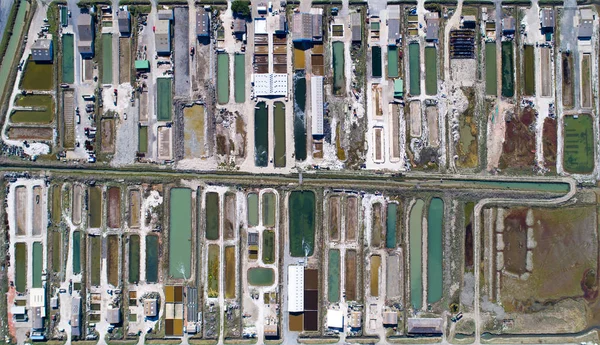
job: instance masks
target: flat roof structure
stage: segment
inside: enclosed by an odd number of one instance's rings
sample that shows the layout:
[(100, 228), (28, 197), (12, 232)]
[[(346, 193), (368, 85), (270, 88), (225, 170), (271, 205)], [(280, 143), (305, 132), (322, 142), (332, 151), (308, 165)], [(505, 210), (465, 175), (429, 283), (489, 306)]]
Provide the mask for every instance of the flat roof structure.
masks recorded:
[(108, 308), (107, 310), (107, 314), (106, 319), (109, 324), (119, 324), (121, 321), (121, 316), (120, 309), (118, 308)]
[(362, 326), (362, 312), (358, 311), (353, 311), (350, 313), (349, 326), (352, 328), (356, 329), (360, 329)]
[(157, 316), (158, 314), (158, 303), (157, 299), (145, 299), (144, 302), (144, 313), (145, 317), (149, 317), (152, 318)]
[(287, 19), (285, 13), (286, 12), (283, 12), (276, 16), (275, 17), (275, 34), (278, 35), (285, 35), (287, 32)]
[(514, 33), (516, 29), (516, 22), (514, 17), (510, 16), (502, 19), (502, 29), (503, 33), (508, 34), (514, 34)]
[(341, 310), (329, 309), (327, 312), (327, 326), (328, 328), (337, 329), (343, 329), (344, 327), (344, 314)]
[(136, 70), (149, 70), (150, 68), (150, 64), (148, 60), (136, 60), (134, 64)]
[(93, 17), (88, 13), (83, 13), (77, 16), (77, 23), (76, 23), (78, 35), (77, 37), (78, 39), (77, 46), (80, 54), (84, 56), (89, 57), (94, 55), (94, 39), (95, 31)]
[(155, 40), (156, 50), (158, 54), (170, 54), (171, 52), (170, 22), (167, 20), (158, 20), (155, 26)]
[(431, 13), (427, 13), (425, 17), (427, 29), (426, 36), (426, 40), (429, 41), (438, 41), (439, 37), (439, 14), (436, 12), (429, 12)]
[(577, 36), (579, 40), (590, 40), (593, 34), (593, 25), (594, 19), (593, 12), (589, 9), (580, 9), (580, 21), (578, 30), (578, 34)]
[(394, 80), (394, 98), (402, 98), (403, 96), (403, 79), (399, 78)]
[(351, 12), (351, 38), (352, 42), (361, 42), (362, 38), (362, 21), (361, 14), (357, 12), (353, 12), (352, 14)]
[(287, 74), (265, 73), (261, 73), (257, 74), (253, 74), (253, 78), (255, 94), (257, 96), (287, 96), (288, 85), (288, 78)]
[(544, 32), (544, 30), (548, 31), (548, 29), (553, 29), (551, 30), (552, 32), (555, 26), (555, 21), (554, 10), (550, 8), (545, 8), (541, 10), (540, 18), (541, 24), (541, 28)]
[(324, 109), (323, 87), (324, 81), (324, 77), (320, 76), (313, 76), (311, 79), (311, 89), (312, 123), (312, 136), (320, 136), (324, 135), (324, 127), (323, 123)]
[(400, 28), (400, 19), (388, 19), (388, 43), (391, 44), (395, 44), (399, 41), (401, 37)]
[(397, 326), (398, 322), (398, 316), (397, 312), (391, 311), (384, 311), (383, 314), (383, 323), (384, 325)]
[(322, 9), (312, 9), (310, 13), (303, 12), (299, 13), (294, 13), (292, 19), (292, 41), (297, 43), (308, 42), (318, 42), (322, 41)]
[(173, 20), (174, 18), (173, 10), (171, 9), (163, 9), (157, 11), (157, 16), (159, 20)]
[(31, 317), (32, 323), (32, 329), (38, 331), (43, 330), (44, 328), (44, 322), (45, 312), (42, 311), (43, 307), (33, 307), (32, 309), (31, 307), (32, 313)]
[(186, 320), (189, 322), (194, 322), (194, 323), (198, 321), (197, 316), (198, 318), (198, 309), (197, 305), (198, 291), (196, 288), (186, 287), (186, 307), (187, 315)]
[(240, 35), (245, 34), (246, 32), (246, 22), (245, 20), (240, 18), (236, 18), (233, 23), (233, 34)]
[(265, 18), (257, 18), (255, 19), (254, 20), (254, 31), (255, 35), (266, 35), (268, 34), (267, 29), (267, 23)]
[(45, 307), (45, 289), (43, 288), (31, 288), (29, 294), (29, 306), (33, 308), (34, 307)]
[(31, 48), (31, 53), (33, 61), (44, 62), (53, 62), (53, 44), (51, 39), (37, 39), (33, 44)]
[(130, 20), (130, 15), (129, 11), (125, 10), (120, 10), (118, 16), (118, 23), (119, 31), (122, 36), (129, 36), (131, 31)]
[(258, 245), (259, 238), (259, 234), (254, 232), (249, 232), (248, 235), (248, 245)]
[(288, 312), (304, 312), (304, 267), (297, 265), (289, 265), (288, 268), (288, 283), (287, 287), (288, 307)]
[(196, 14), (196, 35), (199, 37), (209, 37), (210, 35), (210, 15), (203, 8), (199, 8)]
[(81, 334), (80, 325), (81, 301), (81, 297), (73, 297), (71, 307), (71, 332), (73, 336), (80, 336)]
[(265, 325), (264, 326), (264, 336), (267, 337), (278, 337), (278, 325), (276, 324), (267, 324)]
[(443, 326), (443, 318), (408, 318), (408, 334), (429, 335), (441, 335)]

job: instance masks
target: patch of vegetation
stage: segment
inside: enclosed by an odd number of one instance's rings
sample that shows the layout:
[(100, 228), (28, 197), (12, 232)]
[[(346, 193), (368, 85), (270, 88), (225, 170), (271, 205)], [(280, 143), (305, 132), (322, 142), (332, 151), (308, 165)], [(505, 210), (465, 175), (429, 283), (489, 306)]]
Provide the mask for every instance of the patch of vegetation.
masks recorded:
[(243, 0), (234, 0), (232, 3), (231, 8), (233, 13), (240, 17), (244, 18), (248, 18), (251, 16), (250, 3), (249, 1)]

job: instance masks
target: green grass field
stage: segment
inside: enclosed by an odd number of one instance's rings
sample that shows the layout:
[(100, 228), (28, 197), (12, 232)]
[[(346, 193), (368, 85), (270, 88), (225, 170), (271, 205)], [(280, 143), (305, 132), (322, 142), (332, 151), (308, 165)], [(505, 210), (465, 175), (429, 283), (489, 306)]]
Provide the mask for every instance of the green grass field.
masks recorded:
[(564, 167), (566, 171), (573, 173), (591, 173), (594, 168), (594, 141), (592, 117), (584, 114), (576, 116), (564, 116)]

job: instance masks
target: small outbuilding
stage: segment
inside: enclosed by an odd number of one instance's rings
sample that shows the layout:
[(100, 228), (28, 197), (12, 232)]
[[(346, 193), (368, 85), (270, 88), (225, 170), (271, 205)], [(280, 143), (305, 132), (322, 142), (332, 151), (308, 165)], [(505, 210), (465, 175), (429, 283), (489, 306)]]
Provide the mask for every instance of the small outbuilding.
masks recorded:
[(38, 62), (53, 62), (53, 44), (52, 39), (37, 39), (33, 44), (31, 48), (31, 54), (33, 61)]
[(118, 23), (119, 31), (121, 35), (126, 37), (130, 36), (131, 32), (130, 17), (130, 12), (126, 10), (120, 10), (118, 16)]
[(541, 10), (540, 17), (541, 30), (544, 34), (548, 33), (552, 33), (554, 32), (555, 22), (554, 10), (550, 8), (545, 8)]
[(340, 330), (344, 328), (344, 313), (340, 310), (333, 309), (329, 309), (327, 312), (327, 327), (331, 329), (335, 329)]
[(157, 299), (145, 299), (144, 302), (144, 316), (148, 318), (153, 318), (157, 316), (158, 316), (158, 303)]
[(383, 325), (389, 327), (396, 327), (398, 324), (398, 316), (397, 312), (391, 311), (384, 311), (383, 314)]
[(440, 318), (409, 318), (407, 323), (408, 325), (408, 335), (434, 336), (441, 335), (443, 330), (443, 320)]
[(514, 35), (516, 31), (516, 22), (514, 17), (510, 16), (502, 19), (502, 31), (504, 35)]
[(352, 14), (351, 12), (351, 29), (352, 43), (360, 43), (362, 39), (362, 21), (361, 14), (357, 12), (353, 12)]
[(203, 38), (210, 37), (210, 15), (202, 8), (201, 8), (197, 11), (196, 16), (196, 34), (198, 38)]
[(427, 31), (426, 34), (426, 40), (428, 41), (437, 42), (439, 38), (439, 16), (438, 12), (429, 12), (431, 13), (427, 13), (425, 18), (426, 22)]
[(150, 64), (148, 60), (136, 60), (135, 63), (135, 67), (136, 71), (145, 72), (149, 71), (150, 69)]
[(108, 308), (107, 311), (107, 315), (106, 319), (109, 324), (119, 324), (121, 321), (121, 316), (120, 309), (118, 308)]

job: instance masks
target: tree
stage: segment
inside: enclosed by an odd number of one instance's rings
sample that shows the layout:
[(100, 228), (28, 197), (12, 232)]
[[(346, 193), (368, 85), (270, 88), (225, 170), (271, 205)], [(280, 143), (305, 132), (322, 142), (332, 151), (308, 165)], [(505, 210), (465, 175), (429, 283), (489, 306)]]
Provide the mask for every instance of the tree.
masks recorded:
[(245, 0), (235, 0), (232, 2), (232, 6), (231, 8), (233, 13), (238, 15), (242, 17), (250, 17), (251, 13), (250, 8), (250, 2)]

